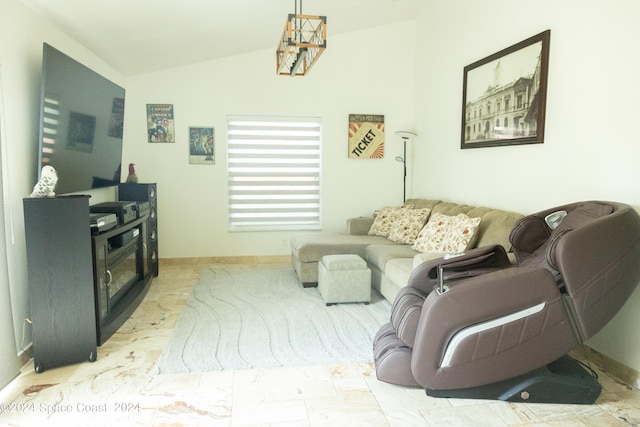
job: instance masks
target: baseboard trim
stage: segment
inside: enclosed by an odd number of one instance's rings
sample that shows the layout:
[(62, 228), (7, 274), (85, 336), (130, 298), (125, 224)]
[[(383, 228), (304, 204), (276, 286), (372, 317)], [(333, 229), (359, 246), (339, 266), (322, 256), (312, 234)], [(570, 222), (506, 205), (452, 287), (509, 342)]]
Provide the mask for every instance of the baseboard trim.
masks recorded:
[(180, 258), (160, 258), (158, 263), (165, 267), (177, 264), (184, 265), (185, 263), (204, 264), (243, 264), (252, 265), (271, 264), (292, 263), (291, 255), (274, 255), (272, 256), (236, 256), (214, 257), (202, 257)]
[(21, 368), (28, 364), (32, 360), (33, 356), (32, 344), (28, 344), (30, 345), (25, 349), (19, 353), (17, 357), (19, 365)]
[(635, 389), (640, 389), (640, 372), (637, 371), (609, 357), (586, 345), (583, 345), (572, 352), (577, 357), (584, 357), (620, 382)]

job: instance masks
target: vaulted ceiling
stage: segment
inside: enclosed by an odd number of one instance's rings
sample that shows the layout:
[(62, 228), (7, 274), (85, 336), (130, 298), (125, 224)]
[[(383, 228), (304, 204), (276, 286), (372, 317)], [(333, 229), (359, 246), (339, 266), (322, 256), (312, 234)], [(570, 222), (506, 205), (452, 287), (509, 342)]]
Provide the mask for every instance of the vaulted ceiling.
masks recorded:
[[(68, 35), (85, 46), (124, 75), (133, 75), (270, 48), (275, 50), (289, 13), (295, 13), (296, 0), (56, 0), (22, 0)], [(426, 0), (302, 0), (302, 13), (327, 16), (327, 50), (331, 45), (331, 36), (413, 19), (430, 3)]]

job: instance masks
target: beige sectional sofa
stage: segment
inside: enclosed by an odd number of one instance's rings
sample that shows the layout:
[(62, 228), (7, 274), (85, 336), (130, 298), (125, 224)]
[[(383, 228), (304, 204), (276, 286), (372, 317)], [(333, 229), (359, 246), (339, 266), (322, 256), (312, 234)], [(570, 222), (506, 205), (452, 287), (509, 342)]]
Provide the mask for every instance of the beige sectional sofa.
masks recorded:
[[(324, 255), (339, 254), (357, 254), (366, 260), (372, 274), (372, 286), (392, 303), (398, 290), (407, 285), (410, 274), (416, 266), (428, 260), (444, 256), (447, 251), (417, 251), (412, 243), (399, 243), (383, 236), (370, 234), (374, 220), (374, 216), (347, 219), (347, 233), (298, 233), (290, 239), (293, 266), (303, 286), (316, 286), (318, 279), (318, 263)], [(480, 222), (469, 244), (469, 248), (500, 244), (510, 251), (509, 236), (514, 223), (524, 215), (513, 212), (485, 207), (477, 207), (438, 200), (420, 199), (411, 199), (404, 202), (407, 208), (425, 210), (428, 214), (426, 221), (435, 218), (434, 214), (444, 215), (448, 218), (463, 214), (470, 218), (479, 218)]]

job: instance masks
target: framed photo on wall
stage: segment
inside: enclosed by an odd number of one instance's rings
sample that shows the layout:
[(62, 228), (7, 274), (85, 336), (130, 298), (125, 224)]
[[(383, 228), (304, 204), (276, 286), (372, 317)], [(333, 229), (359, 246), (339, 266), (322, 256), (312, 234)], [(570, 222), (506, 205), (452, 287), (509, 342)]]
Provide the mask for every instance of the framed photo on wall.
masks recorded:
[(189, 164), (215, 164), (215, 152), (214, 127), (189, 127)]
[(361, 159), (372, 158), (384, 158), (384, 115), (350, 114), (349, 117), (348, 142), (348, 157)]
[(464, 67), (462, 111), (461, 149), (526, 144), (538, 144), (544, 142), (544, 133), (550, 34), (550, 29)]

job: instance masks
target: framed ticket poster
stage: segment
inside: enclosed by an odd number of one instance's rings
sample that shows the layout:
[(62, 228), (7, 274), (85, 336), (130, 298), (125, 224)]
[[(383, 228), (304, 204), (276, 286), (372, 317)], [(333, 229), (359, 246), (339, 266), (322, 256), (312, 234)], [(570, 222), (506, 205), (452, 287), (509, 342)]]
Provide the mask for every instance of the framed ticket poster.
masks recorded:
[(380, 158), (384, 158), (384, 115), (350, 114), (349, 117), (348, 142), (348, 157), (357, 159)]

